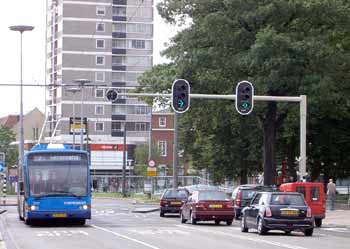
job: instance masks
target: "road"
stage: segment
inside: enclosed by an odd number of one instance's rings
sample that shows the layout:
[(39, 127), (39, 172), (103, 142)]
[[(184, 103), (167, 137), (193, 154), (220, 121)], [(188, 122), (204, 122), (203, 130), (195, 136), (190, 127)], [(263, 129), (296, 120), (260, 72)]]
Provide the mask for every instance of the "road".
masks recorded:
[(301, 233), (293, 233), (289, 236), (279, 232), (272, 232), (265, 236), (260, 236), (252, 229), (248, 234), (240, 232), (238, 221), (231, 226), (221, 225), (217, 226), (211, 223), (204, 223), (197, 225), (181, 224), (178, 216), (161, 218), (157, 212), (143, 214), (131, 212), (133, 205), (127, 201), (104, 199), (93, 199), (93, 219), (84, 226), (70, 226), (66, 224), (39, 224), (35, 226), (27, 226), (17, 218), (16, 207), (6, 207), (7, 212), (0, 215), (1, 220), (0, 229), (8, 249), (36, 249), (40, 248), (55, 249), (82, 249), (107, 249), (111, 248), (136, 249), (193, 249), (198, 248), (211, 249), (218, 248), (222, 249), (231, 248), (244, 249), (248, 248), (271, 249), (311, 249), (330, 248), (334, 249), (341, 248), (348, 249), (350, 242), (350, 228), (326, 228), (316, 229), (313, 237), (306, 237)]

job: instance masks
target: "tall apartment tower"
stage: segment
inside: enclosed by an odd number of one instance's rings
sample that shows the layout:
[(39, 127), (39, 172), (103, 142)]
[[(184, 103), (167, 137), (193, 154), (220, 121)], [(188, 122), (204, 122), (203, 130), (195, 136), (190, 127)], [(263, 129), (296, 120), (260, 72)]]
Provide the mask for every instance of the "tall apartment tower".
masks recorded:
[[(80, 121), (80, 117), (87, 118), (87, 130), (83, 137), (84, 142), (91, 153), (91, 170), (102, 173), (121, 170), (123, 158), (123, 140), (125, 123), (128, 149), (127, 154), (128, 165), (133, 164), (133, 150), (136, 144), (148, 142), (151, 119), (151, 108), (141, 101), (135, 98), (120, 97), (113, 103), (107, 101), (105, 97), (106, 87), (116, 87), (120, 93), (133, 89), (138, 85), (137, 78), (146, 70), (151, 69), (153, 62), (153, 0), (47, 0), (47, 81), (50, 85), (48, 89), (47, 106), (49, 111), (48, 120), (48, 133), (51, 137), (56, 127), (53, 139), (69, 144), (75, 143), (78, 148), (81, 141), (80, 128), (74, 131), (73, 119)], [(89, 83), (78, 81), (85, 78)]]

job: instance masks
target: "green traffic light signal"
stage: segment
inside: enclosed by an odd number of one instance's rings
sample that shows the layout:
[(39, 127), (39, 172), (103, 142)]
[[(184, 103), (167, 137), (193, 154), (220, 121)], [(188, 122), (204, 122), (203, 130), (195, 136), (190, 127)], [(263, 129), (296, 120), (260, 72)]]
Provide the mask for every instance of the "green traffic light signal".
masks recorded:
[(183, 100), (178, 100), (178, 106), (179, 108), (183, 108), (185, 104)]
[(243, 102), (241, 106), (245, 109), (249, 108), (249, 106), (250, 106), (248, 102)]

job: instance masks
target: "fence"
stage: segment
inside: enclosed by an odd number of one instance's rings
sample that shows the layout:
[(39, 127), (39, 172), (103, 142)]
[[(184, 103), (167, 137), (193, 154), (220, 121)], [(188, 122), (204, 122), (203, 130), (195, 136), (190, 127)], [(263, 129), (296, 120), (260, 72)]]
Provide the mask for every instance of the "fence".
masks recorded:
[[(145, 187), (151, 189), (152, 193), (160, 193), (167, 188), (171, 188), (173, 184), (173, 180), (172, 176), (145, 177), (141, 176), (126, 176), (126, 189), (128, 193), (143, 193), (148, 191), (145, 191)], [(91, 175), (92, 189), (93, 192), (122, 192), (122, 176), (118, 175)], [(178, 176), (178, 187), (183, 186), (201, 184), (207, 184), (207, 181), (203, 178), (196, 176)]]

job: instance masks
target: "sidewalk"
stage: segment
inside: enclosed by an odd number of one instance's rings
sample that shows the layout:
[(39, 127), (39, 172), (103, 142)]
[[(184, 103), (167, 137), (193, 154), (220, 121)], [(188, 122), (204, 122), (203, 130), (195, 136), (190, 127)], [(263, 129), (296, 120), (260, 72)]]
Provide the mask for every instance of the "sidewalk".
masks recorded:
[(331, 211), (327, 210), (326, 213), (326, 217), (323, 221), (323, 223), (322, 227), (331, 227), (340, 226), (344, 227), (345, 226), (350, 228), (350, 210), (344, 210), (338, 209), (340, 210)]

